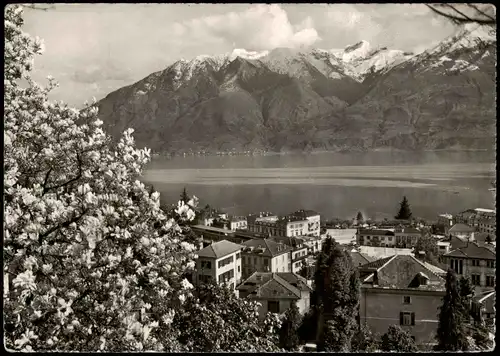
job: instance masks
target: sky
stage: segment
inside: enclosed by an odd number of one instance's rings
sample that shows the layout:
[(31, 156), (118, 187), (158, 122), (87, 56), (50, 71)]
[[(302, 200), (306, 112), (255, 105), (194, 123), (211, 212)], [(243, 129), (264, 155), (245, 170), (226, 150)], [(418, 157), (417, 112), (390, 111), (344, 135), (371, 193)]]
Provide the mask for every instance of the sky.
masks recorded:
[(424, 4), (172, 4), (56, 4), (46, 11), (25, 9), (25, 31), (44, 40), (46, 53), (35, 59), (34, 79), (43, 83), (47, 75), (52, 75), (61, 85), (51, 94), (52, 98), (79, 107), (87, 100), (100, 99), (115, 90), (134, 83), (154, 72), (162, 70), (181, 58), (191, 59), (199, 55), (213, 55), (231, 52), (236, 48), (258, 51), (280, 47), (303, 48), (313, 47), (325, 49), (342, 48), (363, 40), (367, 41), (373, 46), (381, 46), (419, 53), (456, 32), (456, 27), (446, 20), (434, 15)]

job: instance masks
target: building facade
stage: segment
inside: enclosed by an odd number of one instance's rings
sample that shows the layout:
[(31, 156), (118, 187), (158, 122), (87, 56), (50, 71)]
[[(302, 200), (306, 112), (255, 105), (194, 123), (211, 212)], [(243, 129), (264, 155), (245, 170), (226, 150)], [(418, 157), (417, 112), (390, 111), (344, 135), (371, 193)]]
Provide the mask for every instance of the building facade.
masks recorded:
[(310, 294), (312, 290), (308, 285), (306, 279), (294, 273), (271, 273), (255, 272), (241, 283), (238, 288), (240, 298), (246, 298), (260, 302), (259, 311), (259, 316), (262, 320), (268, 312), (281, 314), (287, 311), (293, 302), (295, 302), (301, 314), (305, 313), (309, 310), (310, 304)]
[(396, 255), (362, 265), (359, 269), (361, 282), (360, 311), (360, 323), (365, 324), (375, 333), (383, 334), (388, 331), (389, 326), (394, 324), (399, 325), (410, 333), (415, 340), (417, 344), (426, 344), (435, 342), (435, 336), (438, 324), (439, 308), (442, 304), (442, 299), (445, 294), (445, 277), (446, 272), (436, 267), (420, 261), (409, 255)]
[(242, 278), (248, 278), (253, 272), (290, 272), (291, 268), (291, 254), (292, 248), (282, 243), (278, 243), (269, 239), (252, 239), (242, 243), (243, 247), (242, 254)]
[(196, 263), (195, 277), (193, 279), (193, 283), (207, 283), (212, 281), (221, 284), (227, 284), (231, 289), (236, 291), (236, 287), (241, 281), (242, 274), (241, 257), (241, 253), (243, 246), (224, 240), (214, 243), (197, 252), (198, 257)]
[(411, 248), (415, 247), (418, 240), (422, 235), (422, 231), (415, 228), (409, 227), (405, 227), (403, 228), (396, 228), (394, 232), (395, 233), (396, 247), (401, 248)]
[[(319, 213), (315, 211), (311, 210), (298, 210), (290, 215), (300, 221), (307, 221), (307, 224), (304, 231), (303, 230), (303, 235), (312, 236), (320, 236), (321, 226), (321, 218)], [(290, 235), (293, 236), (301, 236), (299, 235)]]
[(395, 233), (391, 230), (371, 229), (358, 229), (356, 236), (356, 241), (359, 246), (389, 247), (395, 247), (396, 245)]
[(478, 245), (477, 243), (471, 242), (466, 245), (441, 256), (442, 263), (448, 266), (456, 272), (460, 276), (464, 276), (470, 278), (477, 292), (482, 292), (488, 290), (494, 289), (496, 284), (496, 254), (494, 249)]

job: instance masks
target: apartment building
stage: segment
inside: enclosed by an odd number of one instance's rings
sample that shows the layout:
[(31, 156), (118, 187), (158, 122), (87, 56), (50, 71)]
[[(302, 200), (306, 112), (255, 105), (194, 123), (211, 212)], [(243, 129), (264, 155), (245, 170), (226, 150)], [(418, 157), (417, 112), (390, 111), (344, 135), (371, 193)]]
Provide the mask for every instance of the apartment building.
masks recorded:
[(282, 243), (279, 243), (269, 239), (252, 239), (242, 243), (243, 247), (242, 254), (242, 277), (245, 279), (255, 272), (290, 272), (291, 266), (291, 254), (292, 248)]
[(416, 244), (419, 238), (421, 237), (423, 233), (421, 230), (411, 227), (403, 227), (401, 228), (397, 228), (394, 230), (396, 243), (395, 246), (399, 248), (413, 248)]
[(496, 218), (487, 218), (479, 220), (477, 228), (477, 231), (487, 233), (492, 235), (496, 235)]
[(304, 245), (307, 246), (308, 251), (308, 255), (313, 255), (321, 251), (323, 240), (321, 237), (313, 236), (301, 236), (300, 238), (304, 241)]
[(233, 216), (228, 219), (228, 221), (229, 229), (234, 231), (237, 230), (243, 230), (247, 229), (247, 218), (243, 216)]
[(289, 260), (290, 262), (290, 266), (289, 270), (293, 273), (298, 273), (302, 267), (304, 261), (308, 255), (308, 246), (304, 242), (303, 238), (291, 237), (274, 237), (270, 239), (278, 243), (282, 243), (286, 245), (291, 248), (290, 256)]
[(257, 217), (250, 217), (247, 219), (248, 223), (248, 229), (250, 232), (264, 234), (270, 236), (279, 236), (286, 237), (307, 235), (309, 223), (307, 220), (295, 217), (290, 217), (274, 219), (270, 219), (270, 217), (265, 217), (265, 219)]
[(458, 275), (470, 278), (477, 292), (494, 289), (496, 284), (496, 253), (494, 248), (475, 242), (470, 242), (463, 246), (455, 249), (448, 253), (441, 256), (442, 263), (448, 266), (455, 271)]
[(260, 303), (259, 310), (259, 316), (262, 320), (268, 312), (281, 314), (287, 311), (290, 307), (292, 302), (296, 302), (298, 309), (301, 314), (305, 314), (308, 310), (310, 306), (310, 294), (312, 290), (308, 285), (306, 279), (294, 273), (282, 272), (275, 273), (269, 272), (254, 272), (251, 276), (242, 282), (238, 287), (240, 297), (258, 301)]
[(397, 324), (409, 332), (418, 344), (425, 344), (434, 342), (438, 324), (439, 308), (442, 304), (442, 299), (445, 294), (445, 278), (446, 272), (437, 267), (421, 261), (410, 255), (395, 255), (369, 263), (359, 267), (361, 284), (360, 307), (360, 322), (368, 325), (373, 332), (383, 334), (387, 331), (390, 325)]
[(303, 234), (310, 236), (320, 236), (321, 226), (321, 218), (319, 213), (315, 211), (311, 210), (299, 210), (289, 215), (301, 221), (307, 221), (306, 229), (305, 229)]
[(196, 266), (194, 283), (214, 281), (219, 284), (227, 284), (231, 289), (236, 291), (236, 287), (241, 281), (242, 274), (241, 257), (241, 253), (243, 246), (226, 240), (213, 243), (197, 252), (198, 257), (196, 261)]
[(356, 243), (361, 246), (389, 247), (393, 247), (396, 245), (395, 232), (390, 230), (372, 229), (358, 229), (356, 236)]
[(465, 241), (470, 240), (470, 241), (474, 240), (474, 234), (476, 230), (474, 227), (467, 225), (463, 223), (457, 223), (452, 226), (448, 231), (448, 235), (459, 238)]

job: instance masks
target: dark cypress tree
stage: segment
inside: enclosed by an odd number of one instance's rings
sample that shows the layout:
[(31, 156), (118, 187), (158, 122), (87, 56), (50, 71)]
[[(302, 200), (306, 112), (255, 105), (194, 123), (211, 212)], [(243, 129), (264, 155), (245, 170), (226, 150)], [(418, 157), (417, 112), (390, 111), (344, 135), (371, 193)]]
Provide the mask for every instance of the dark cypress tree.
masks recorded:
[(406, 196), (404, 196), (402, 201), (400, 204), (400, 209), (398, 213), (395, 217), (395, 219), (400, 220), (407, 220), (411, 219), (412, 213), (407, 199)]
[(288, 351), (297, 351), (300, 346), (300, 340), (298, 331), (301, 324), (301, 316), (298, 308), (295, 301), (294, 301), (286, 312), (284, 320), (283, 320), (279, 335), (279, 346), (284, 349)]
[(336, 243), (331, 246), (331, 251), (326, 260), (324, 271), (320, 274), (323, 278), (322, 290), (316, 290), (321, 297), (323, 314), (320, 323), (323, 327), (319, 329), (318, 351), (349, 351), (353, 336), (357, 329), (356, 318), (358, 313), (359, 299), (359, 281), (357, 269), (353, 265), (352, 260), (348, 252)]
[(443, 303), (440, 309), (437, 334), (436, 336), (438, 343), (437, 350), (442, 351), (467, 351), (468, 342), (467, 341), (467, 333), (465, 327), (465, 323), (468, 321), (464, 318), (466, 311), (464, 310), (463, 299), (460, 292), (460, 286), (455, 274), (451, 269), (449, 269), (446, 278), (446, 293), (443, 299)]
[(395, 352), (411, 352), (418, 351), (415, 342), (408, 332), (397, 325), (391, 325), (386, 333), (382, 337), (381, 343), (381, 347), (382, 351)]
[(183, 201), (186, 205), (190, 199), (188, 195), (185, 187), (184, 186), (181, 196), (180, 194), (181, 201)]
[(358, 211), (356, 218), (358, 224), (362, 223), (364, 222), (364, 218), (362, 213), (360, 212), (362, 211)]

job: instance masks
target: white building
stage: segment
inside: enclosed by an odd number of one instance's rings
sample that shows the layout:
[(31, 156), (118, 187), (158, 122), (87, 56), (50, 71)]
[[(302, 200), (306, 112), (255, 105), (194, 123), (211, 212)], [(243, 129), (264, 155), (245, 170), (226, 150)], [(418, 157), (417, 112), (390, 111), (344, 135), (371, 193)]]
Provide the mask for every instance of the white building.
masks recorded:
[(208, 246), (197, 252), (198, 257), (196, 261), (196, 269), (194, 283), (214, 281), (219, 284), (226, 284), (237, 293), (236, 287), (241, 281), (241, 275), (242, 271), (241, 264), (241, 253), (243, 246), (226, 240), (222, 240)]
[(320, 215), (318, 212), (311, 210), (298, 210), (290, 215), (303, 220), (307, 220), (307, 228), (304, 232), (305, 235), (314, 236), (320, 236), (321, 226), (320, 219), (321, 221)]

